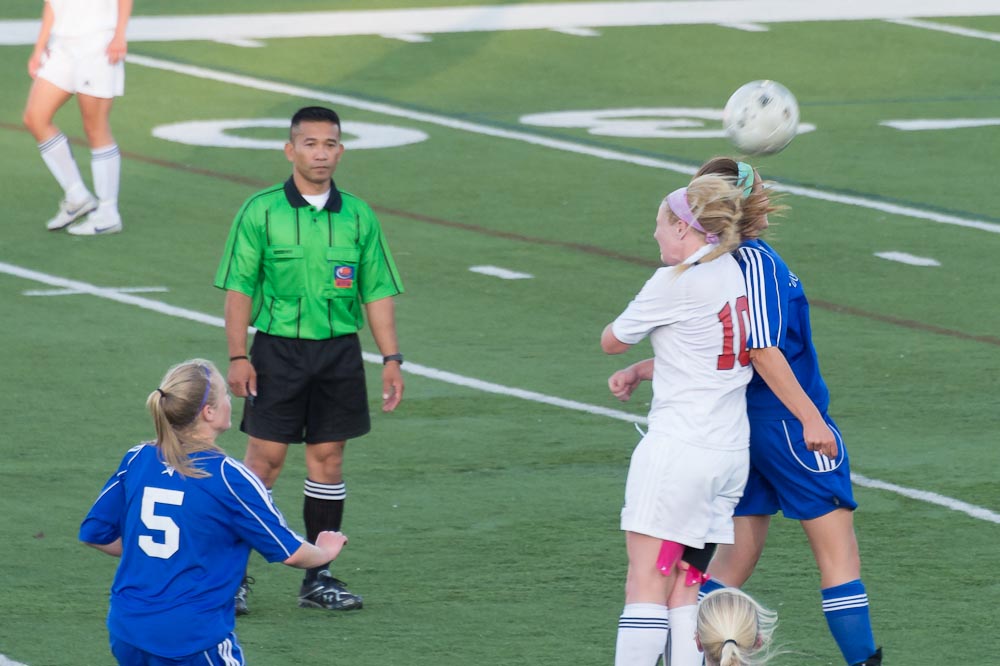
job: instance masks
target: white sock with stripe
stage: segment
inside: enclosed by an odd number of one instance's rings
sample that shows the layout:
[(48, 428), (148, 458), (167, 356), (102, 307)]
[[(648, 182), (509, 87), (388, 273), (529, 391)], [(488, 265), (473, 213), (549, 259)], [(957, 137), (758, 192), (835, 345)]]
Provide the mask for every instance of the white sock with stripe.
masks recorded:
[(663, 654), (668, 636), (668, 610), (665, 605), (646, 603), (626, 604), (619, 619), (615, 658), (615, 666), (654, 666)]
[(68, 139), (65, 134), (61, 132), (46, 141), (38, 144), (39, 151), (44, 162), (63, 190), (66, 199), (71, 203), (80, 203), (88, 198), (89, 193), (83, 181), (77, 165), (73, 157)]
[(670, 666), (701, 666), (703, 662), (703, 653), (698, 649), (695, 639), (698, 605), (693, 605), (669, 608), (670, 636)]
[(91, 165), (95, 191), (100, 203), (100, 209), (111, 210), (117, 213), (118, 209), (117, 205), (119, 192), (121, 159), (117, 143), (93, 150)]

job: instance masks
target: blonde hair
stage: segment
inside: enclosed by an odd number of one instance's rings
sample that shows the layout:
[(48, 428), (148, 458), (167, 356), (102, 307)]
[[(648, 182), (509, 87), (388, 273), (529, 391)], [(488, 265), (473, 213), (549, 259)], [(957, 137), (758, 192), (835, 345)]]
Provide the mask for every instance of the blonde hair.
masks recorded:
[(736, 588), (722, 588), (709, 593), (699, 604), (697, 622), (697, 632), (708, 666), (758, 666), (765, 663), (771, 656), (770, 645), (772, 635), (777, 622), (777, 614), (764, 608), (748, 595)]
[(221, 395), (221, 376), (212, 362), (202, 359), (193, 359), (171, 367), (157, 389), (148, 395), (146, 406), (153, 418), (156, 434), (155, 444), (163, 461), (182, 475), (193, 477), (206, 477), (208, 473), (195, 466), (188, 455), (196, 451), (221, 450), (212, 442), (197, 441), (192, 436), (197, 425), (203, 408), (207, 405), (217, 405)]
[[(780, 202), (780, 195), (772, 192), (765, 192), (763, 187), (756, 187), (749, 196), (744, 197), (742, 208), (743, 212), (742, 217), (738, 225), (740, 236), (742, 240), (758, 238), (765, 228), (759, 223), (762, 217), (775, 214), (782, 215), (788, 207)], [(739, 162), (731, 157), (715, 157), (703, 164), (695, 174), (696, 178), (705, 175), (719, 175), (731, 180), (735, 185), (739, 177)], [(754, 176), (759, 178), (759, 174), (754, 168)]]
[[(691, 212), (707, 234), (715, 234), (718, 238), (718, 243), (699, 262), (706, 263), (734, 251), (741, 242), (739, 226), (743, 213), (743, 201), (742, 192), (731, 180), (721, 176), (708, 174), (694, 178), (686, 188), (686, 196)], [(674, 211), (667, 205), (667, 211), (673, 224), (680, 219)], [(678, 272), (682, 272), (692, 265), (682, 263), (678, 268)]]

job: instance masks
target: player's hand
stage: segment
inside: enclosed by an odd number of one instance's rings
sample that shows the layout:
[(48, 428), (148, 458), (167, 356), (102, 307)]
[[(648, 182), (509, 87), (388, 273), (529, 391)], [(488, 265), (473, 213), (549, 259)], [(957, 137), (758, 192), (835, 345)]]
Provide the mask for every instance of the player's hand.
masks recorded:
[(401, 365), (393, 360), (384, 365), (382, 374), (383, 384), (382, 397), (383, 401), (382, 412), (391, 412), (398, 406), (402, 399), (404, 388), (404, 384), (401, 371)]
[(257, 393), (257, 378), (255, 369), (248, 359), (239, 359), (230, 363), (227, 375), (227, 382), (231, 392), (237, 397), (246, 397), (251, 396), (256, 397)]
[(114, 65), (123, 60), (127, 53), (127, 42), (124, 35), (120, 36), (116, 34), (107, 47), (106, 52), (110, 64)]
[(27, 66), (29, 75), (32, 79), (36, 78), (39, 69), (45, 56), (45, 50), (34, 51), (30, 57)]
[(622, 402), (628, 401), (636, 387), (642, 382), (637, 371), (633, 366), (616, 372), (609, 377), (608, 382), (609, 389), (612, 394)]
[(836, 437), (831, 429), (825, 421), (820, 418), (810, 422), (803, 424), (803, 436), (807, 449), (811, 451), (816, 451), (831, 459), (836, 459), (838, 455), (839, 450)]
[(335, 559), (339, 554), (344, 546), (348, 542), (348, 538), (340, 532), (336, 531), (322, 531), (317, 536), (315, 545), (322, 550), (329, 560)]

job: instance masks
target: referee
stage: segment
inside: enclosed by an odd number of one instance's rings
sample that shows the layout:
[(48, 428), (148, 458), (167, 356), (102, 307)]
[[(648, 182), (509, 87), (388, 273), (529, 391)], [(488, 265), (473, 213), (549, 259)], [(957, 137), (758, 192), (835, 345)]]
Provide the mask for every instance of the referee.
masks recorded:
[[(363, 200), (337, 189), (332, 176), (343, 153), (340, 119), (332, 109), (306, 106), (294, 114), (284, 152), (293, 167), (289, 180), (250, 196), (235, 217), (214, 284), (225, 291), (225, 326), (230, 360), (227, 381), (235, 396), (246, 397), (241, 428), (249, 437), (245, 463), (272, 489), (283, 467), (289, 444), (305, 442), (307, 477), (304, 484), (304, 521), (307, 539), (313, 544), (320, 531), (340, 531), (346, 494), (343, 473), (345, 441), (368, 433), (370, 425), (364, 368), (357, 332), (364, 326), (363, 305), (374, 340), (383, 356), (383, 412), (397, 408), (404, 390), (394, 314), (394, 297), (404, 289), (376, 216)], [(334, 610), (360, 609), (363, 601), (323, 566), (308, 570), (299, 593), (299, 606)], [(247, 578), (236, 597), (237, 614), (246, 614)], [(251, 324), (257, 331), (248, 351), (248, 328)]]

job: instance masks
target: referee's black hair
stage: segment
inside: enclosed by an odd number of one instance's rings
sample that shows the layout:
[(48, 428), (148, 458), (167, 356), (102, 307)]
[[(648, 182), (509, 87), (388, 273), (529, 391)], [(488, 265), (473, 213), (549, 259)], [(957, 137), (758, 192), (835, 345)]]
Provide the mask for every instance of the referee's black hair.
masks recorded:
[(313, 106), (300, 108), (293, 116), (290, 125), (290, 138), (292, 132), (303, 122), (329, 122), (340, 128), (341, 124), (339, 116), (334, 110), (325, 107)]

